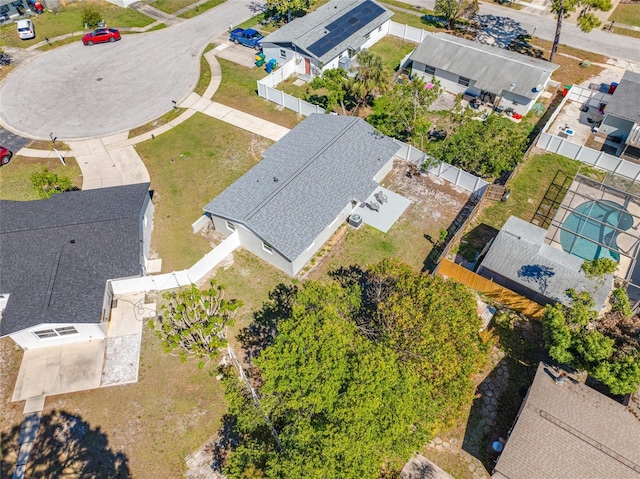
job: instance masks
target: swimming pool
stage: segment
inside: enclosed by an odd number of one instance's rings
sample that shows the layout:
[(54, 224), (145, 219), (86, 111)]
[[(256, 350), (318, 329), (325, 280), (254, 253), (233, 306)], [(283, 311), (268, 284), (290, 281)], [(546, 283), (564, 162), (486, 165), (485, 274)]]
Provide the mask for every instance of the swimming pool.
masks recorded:
[(563, 250), (586, 260), (590, 260), (602, 258), (611, 258), (617, 262), (621, 261), (616, 240), (619, 232), (615, 228), (625, 231), (633, 226), (633, 217), (620, 204), (607, 200), (592, 200), (581, 204), (565, 219), (560, 235), (560, 240)]

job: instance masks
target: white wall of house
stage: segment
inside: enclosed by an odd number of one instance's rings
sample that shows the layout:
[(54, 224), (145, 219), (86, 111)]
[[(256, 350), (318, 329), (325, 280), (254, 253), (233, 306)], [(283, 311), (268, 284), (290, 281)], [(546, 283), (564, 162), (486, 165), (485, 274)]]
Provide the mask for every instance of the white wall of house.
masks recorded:
[[(78, 342), (104, 339), (106, 335), (101, 324), (97, 323), (79, 323), (81, 324), (62, 323), (48, 324), (44, 323), (36, 326), (19, 331), (9, 336), (21, 347), (26, 350), (38, 348), (54, 346)], [(48, 337), (39, 337), (38, 333), (42, 336)]]
[(540, 96), (541, 92), (540, 91), (534, 100), (530, 99), (514, 93), (513, 92), (505, 91), (503, 93), (502, 100), (499, 104), (505, 108), (512, 108), (514, 112), (522, 115), (526, 115), (536, 101)]
[(150, 258), (150, 251), (151, 237), (153, 226), (153, 222), (154, 206), (149, 195), (146, 196), (145, 202), (141, 211), (140, 220), (140, 225), (142, 241), (142, 249), (141, 253), (143, 258), (142, 263), (145, 267)]
[[(373, 179), (376, 183), (380, 183), (392, 170), (393, 169), (394, 157), (392, 157), (392, 158), (388, 160), (386, 164), (382, 166), (382, 167), (374, 177)], [(365, 198), (361, 199), (358, 200), (362, 201), (364, 201), (367, 199)]]

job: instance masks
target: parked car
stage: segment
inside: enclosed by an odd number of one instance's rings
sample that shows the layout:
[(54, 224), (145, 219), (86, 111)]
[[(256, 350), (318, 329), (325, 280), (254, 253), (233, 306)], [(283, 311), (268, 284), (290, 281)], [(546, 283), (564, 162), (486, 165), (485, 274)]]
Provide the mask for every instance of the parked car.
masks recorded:
[(19, 37), (23, 40), (27, 40), (35, 38), (35, 29), (33, 23), (30, 19), (23, 19), (16, 22)]
[(105, 28), (100, 28), (83, 36), (82, 39), (83, 44), (87, 46), (91, 46), (97, 43), (114, 42), (120, 40), (121, 36), (119, 30), (115, 29)]
[(9, 163), (12, 157), (13, 153), (6, 148), (1, 146), (0, 147), (0, 166), (5, 165)]
[(237, 28), (230, 32), (230, 36), (229, 41), (232, 41), (236, 44), (241, 44), (259, 50), (261, 49), (260, 41), (265, 37), (257, 31), (253, 29), (247, 29)]

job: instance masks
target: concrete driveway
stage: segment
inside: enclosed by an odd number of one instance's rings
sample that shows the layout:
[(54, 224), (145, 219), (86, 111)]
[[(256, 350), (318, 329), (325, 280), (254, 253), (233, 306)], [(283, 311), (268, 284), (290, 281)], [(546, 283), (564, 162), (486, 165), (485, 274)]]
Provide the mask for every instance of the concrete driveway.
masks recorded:
[(120, 42), (85, 47), (78, 41), (43, 54), (11, 72), (0, 87), (2, 102), (0, 121), (5, 127), (22, 135), (40, 139), (48, 139), (51, 133), (62, 140), (91, 138), (129, 130), (161, 116), (173, 107), (172, 101), (179, 103), (188, 96), (198, 79), (200, 53), (213, 37), (227, 29), (229, 23), (238, 24), (253, 15), (249, 8), (251, 0), (228, 0), (223, 4), (181, 24), (157, 31), (123, 36)]

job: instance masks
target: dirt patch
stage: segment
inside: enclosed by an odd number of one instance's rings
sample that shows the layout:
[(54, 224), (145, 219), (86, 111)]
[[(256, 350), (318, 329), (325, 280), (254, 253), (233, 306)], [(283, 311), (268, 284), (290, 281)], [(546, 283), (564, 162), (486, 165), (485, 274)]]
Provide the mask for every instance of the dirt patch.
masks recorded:
[[(23, 351), (9, 337), (5, 337), (0, 340), (0, 399), (1, 403), (0, 410), (0, 420), (1, 426), (0, 433), (3, 438), (3, 449), (7, 446), (4, 442), (4, 438), (7, 438), (11, 429), (22, 422), (23, 416), (22, 412), (24, 407), (24, 401), (10, 403), (23, 355)], [(3, 462), (5, 457), (3, 453)]]

